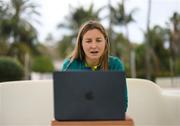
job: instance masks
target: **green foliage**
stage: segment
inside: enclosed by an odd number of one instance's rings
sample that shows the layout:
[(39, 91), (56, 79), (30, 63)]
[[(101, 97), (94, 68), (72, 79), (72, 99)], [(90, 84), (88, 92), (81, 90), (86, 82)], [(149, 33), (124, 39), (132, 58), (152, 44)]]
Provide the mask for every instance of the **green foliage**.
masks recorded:
[(66, 17), (66, 19), (68, 19), (70, 27), (68, 28), (73, 28), (73, 25), (73, 24), (75, 25), (74, 28), (75, 27), (79, 28), (82, 24), (83, 23), (86, 21), (94, 19), (97, 20), (99, 20), (99, 15), (100, 11), (104, 8), (101, 8), (97, 10), (94, 9), (94, 4), (91, 4), (88, 9), (86, 9), (81, 5), (75, 8), (73, 7), (71, 7), (71, 8), (70, 12), (71, 11), (69, 16)]
[(14, 43), (12, 44), (11, 44), (8, 54), (10, 56), (15, 57), (19, 60), (22, 65), (26, 64), (25, 63), (25, 56), (27, 53), (30, 54), (30, 50), (29, 46), (26, 45), (28, 44), (22, 43)]
[(0, 55), (6, 55), (8, 50), (8, 48), (7, 43), (2, 40), (0, 40)]
[(34, 59), (32, 66), (32, 70), (35, 72), (45, 73), (49, 72), (53, 72), (54, 70), (54, 68), (52, 60), (50, 58), (43, 56), (39, 56), (35, 58)]
[(111, 19), (114, 24), (117, 25), (125, 26), (125, 25), (129, 24), (129, 23), (134, 21), (133, 16), (133, 14), (138, 10), (136, 9), (131, 10), (128, 14), (126, 11), (126, 9), (124, 3), (125, 2), (119, 2), (118, 4), (117, 2), (117, 6), (116, 8), (112, 6), (110, 8), (112, 17), (111, 18), (113, 19)]
[(42, 55), (49, 56), (49, 51), (46, 45), (42, 43), (39, 43), (36, 45), (37, 53), (36, 55)]
[(10, 58), (5, 57), (1, 57), (0, 60), (0, 82), (5, 81), (12, 81), (19, 80), (23, 79), (24, 73), (23, 68), (18, 61)]
[(169, 69), (169, 53), (168, 48), (167, 50), (164, 46), (164, 41), (165, 29), (164, 29), (159, 26), (154, 26), (153, 29), (150, 30), (150, 47), (152, 50), (153, 51), (152, 58), (154, 58), (154, 63), (155, 61), (157, 66), (155, 67), (158, 68), (163, 71), (168, 71)]
[(97, 10), (94, 9), (94, 4), (92, 4), (88, 7), (90, 8), (85, 9), (85, 7), (81, 5), (75, 8), (70, 5), (71, 7), (70, 14), (65, 17), (66, 19), (65, 23), (60, 23), (58, 26), (58, 28), (69, 30), (72, 34), (71, 33), (72, 37), (76, 37), (78, 33), (80, 26), (87, 21), (92, 20), (100, 20), (100, 19), (99, 15), (101, 11), (104, 8), (101, 8)]
[(149, 57), (150, 61), (150, 73), (151, 77), (149, 77), (153, 80), (158, 76), (170, 76), (170, 70), (169, 61), (170, 57), (169, 50), (166, 48), (165, 48), (164, 44), (166, 32), (166, 29), (162, 28), (159, 26), (154, 26), (153, 28), (149, 30), (149, 35), (150, 39), (148, 44), (149, 54), (148, 56), (146, 53), (147, 47), (147, 43), (139, 45), (136, 49), (136, 61), (137, 77), (146, 78), (145, 74), (146, 75), (147, 74), (146, 57)]
[(37, 7), (38, 6), (33, 3), (29, 2), (29, 0), (10, 0), (10, 2), (6, 2), (2, 3), (6, 6), (6, 9), (3, 10), (3, 13), (1, 20), (0, 30), (2, 34), (12, 38), (14, 39), (13, 42), (27, 42), (28, 44), (32, 44), (34, 39), (38, 38), (37, 37), (37, 32), (33, 25), (30, 22), (30, 18), (32, 18), (32, 15), (39, 15), (39, 14), (36, 10)]
[(145, 69), (146, 65), (145, 67), (145, 44), (141, 44), (137, 46), (135, 51), (136, 53), (136, 65), (137, 73), (136, 73), (138, 78), (146, 78), (145, 75), (146, 75), (145, 71), (146, 73)]
[[(118, 56), (124, 59), (128, 60), (130, 60), (125, 58), (129, 56), (127, 55), (130, 53), (127, 52), (129, 44), (127, 38), (121, 33), (115, 33), (114, 36), (114, 38), (110, 44), (111, 44), (111, 48), (111, 50), (115, 50), (114, 54), (112, 51), (113, 55), (114, 55)], [(114, 46), (112, 46), (113, 45), (114, 43)], [(115, 49), (112, 49), (113, 48)], [(124, 53), (125, 52), (127, 53)]]
[(111, 55), (113, 55), (121, 58), (122, 60), (125, 64), (125, 68), (127, 76), (129, 77), (130, 73), (129, 64), (128, 65), (129, 59), (129, 50), (128, 52), (129, 48), (128, 50), (129, 44), (127, 38), (121, 33), (114, 33), (114, 36), (111, 42), (110, 41), (111, 47)]
[[(7, 45), (10, 47), (13, 45), (11, 44), (23, 43), (27, 45), (32, 51), (33, 53), (37, 51), (36, 50), (35, 46), (38, 40), (37, 35), (37, 31), (35, 27), (33, 26), (31, 22), (34, 16), (39, 16), (39, 13), (35, 10), (37, 9), (37, 5), (28, 0), (11, 0), (8, 2), (1, 2), (2, 6), (3, 4), (3, 8), (0, 4), (0, 40), (4, 39), (3, 40), (3, 42), (9, 43)], [(9, 47), (8, 53), (11, 53), (11, 48), (10, 49)], [(11, 41), (11, 42), (9, 41), (10, 39)], [(0, 49), (2, 48), (1, 46)]]
[(180, 76), (180, 59), (179, 57), (176, 61), (176, 74)]
[(73, 51), (74, 46), (71, 41), (72, 41), (72, 37), (70, 36), (64, 36), (62, 40), (58, 43), (58, 48), (60, 56), (60, 58), (64, 59), (66, 57), (70, 55), (71, 52), (72, 54), (72, 49)]

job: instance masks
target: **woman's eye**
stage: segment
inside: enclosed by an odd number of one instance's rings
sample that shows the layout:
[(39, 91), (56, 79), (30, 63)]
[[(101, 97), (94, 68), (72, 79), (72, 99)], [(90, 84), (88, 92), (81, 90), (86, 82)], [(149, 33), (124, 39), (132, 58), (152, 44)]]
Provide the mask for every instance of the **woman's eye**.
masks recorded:
[(100, 42), (103, 41), (99, 39), (95, 41)]
[(93, 41), (87, 40), (89, 41), (84, 41), (87, 43), (91, 43)]

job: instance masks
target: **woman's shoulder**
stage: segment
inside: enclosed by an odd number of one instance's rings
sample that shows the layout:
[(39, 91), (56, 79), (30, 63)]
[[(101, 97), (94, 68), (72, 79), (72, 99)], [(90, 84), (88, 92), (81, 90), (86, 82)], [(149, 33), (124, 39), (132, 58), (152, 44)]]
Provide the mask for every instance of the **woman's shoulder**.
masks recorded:
[(74, 59), (72, 62), (70, 58), (66, 58), (63, 63), (62, 70), (71, 69), (75, 69), (79, 67), (80, 63), (77, 59)]
[(121, 59), (115, 56), (109, 56), (109, 62), (115, 64), (113, 63), (117, 64), (115, 63), (121, 63), (122, 65), (122, 63)]
[(112, 70), (117, 70), (124, 71), (124, 65), (121, 59), (117, 57), (113, 56), (109, 56), (109, 69)]
[(63, 64), (61, 70), (65, 70), (70, 62), (70, 58), (66, 58), (65, 60), (64, 58)]

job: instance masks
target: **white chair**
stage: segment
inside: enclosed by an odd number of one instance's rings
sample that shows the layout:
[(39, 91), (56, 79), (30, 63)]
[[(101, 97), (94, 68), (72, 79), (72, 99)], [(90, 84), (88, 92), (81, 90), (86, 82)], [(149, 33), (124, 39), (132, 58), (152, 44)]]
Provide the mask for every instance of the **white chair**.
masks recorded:
[[(1, 115), (2, 111), (2, 85), (0, 83), (0, 122), (3, 122), (2, 121), (2, 113)], [(1, 124), (2, 123), (0, 123), (0, 124)]]
[(52, 81), (50, 80), (40, 80), (38, 81), (18, 81), (3, 83), (1, 87), (2, 102), (1, 106), (2, 110), (1, 114), (2, 118), (0, 125), (3, 126), (31, 126), (49, 126), (50, 122), (53, 118), (53, 112), (52, 85)]
[(129, 79), (127, 80), (128, 86), (129, 102), (128, 113), (133, 118), (135, 123), (139, 126), (165, 126), (179, 126), (180, 124), (180, 96), (171, 96), (165, 95), (162, 93), (162, 89), (154, 83), (150, 81), (141, 79)]
[[(52, 80), (32, 80), (30, 81), (20, 81), (8, 82), (0, 83), (0, 126), (50, 126), (51, 121), (54, 119), (53, 114), (53, 89)], [(162, 94), (162, 90), (154, 83), (150, 81), (141, 79), (127, 79), (128, 91), (128, 98), (129, 102), (128, 109), (128, 115), (134, 119), (135, 125), (140, 126), (180, 126), (180, 96), (169, 96)]]

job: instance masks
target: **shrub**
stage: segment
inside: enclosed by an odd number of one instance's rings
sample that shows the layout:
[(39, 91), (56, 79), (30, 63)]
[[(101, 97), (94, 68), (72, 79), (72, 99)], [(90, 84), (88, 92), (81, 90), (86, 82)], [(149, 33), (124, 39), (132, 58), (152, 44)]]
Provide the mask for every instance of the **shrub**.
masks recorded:
[(43, 73), (52, 72), (54, 71), (54, 67), (51, 59), (47, 57), (43, 56), (41, 56), (34, 58), (34, 60), (32, 66), (32, 70), (35, 72)]
[(176, 73), (179, 77), (180, 75), (180, 58), (177, 58), (176, 65)]
[(0, 60), (0, 82), (5, 81), (12, 81), (19, 80), (23, 79), (24, 75), (24, 71), (22, 66), (18, 61), (8, 57), (1, 57)]

